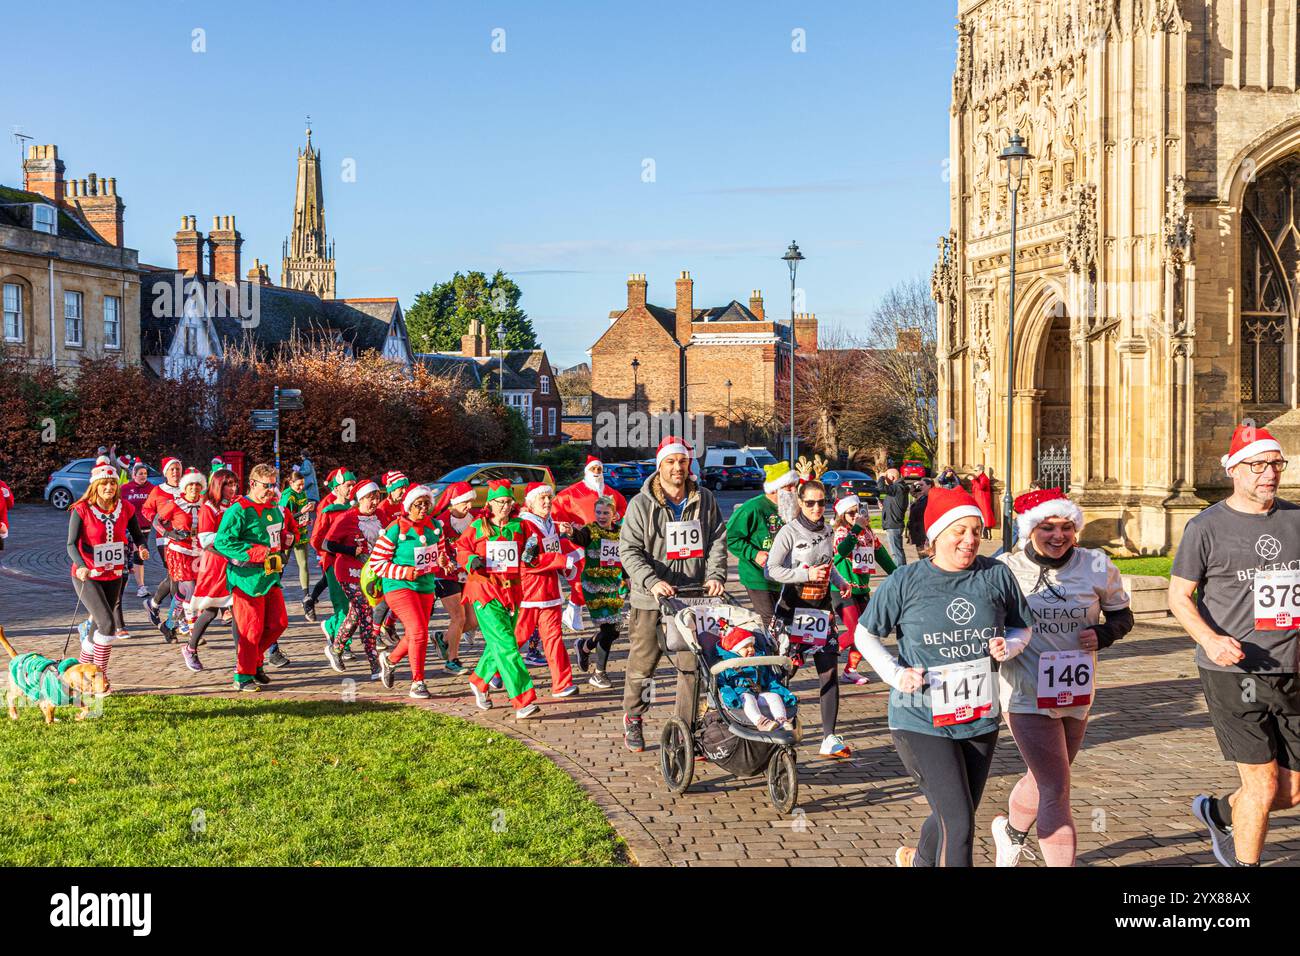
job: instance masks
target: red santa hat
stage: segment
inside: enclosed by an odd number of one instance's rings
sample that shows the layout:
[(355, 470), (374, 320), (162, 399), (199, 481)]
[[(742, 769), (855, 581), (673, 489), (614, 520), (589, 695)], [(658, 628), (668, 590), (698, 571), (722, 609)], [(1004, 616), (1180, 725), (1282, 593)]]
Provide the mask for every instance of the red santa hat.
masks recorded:
[(421, 485), (412, 485), (403, 499), (403, 507), (404, 511), (409, 511), (412, 505), (418, 500), (423, 497), (429, 499), (432, 505), (433, 496), (431, 491), (428, 487)]
[(369, 480), (356, 489), (354, 493), (354, 498), (358, 501), (369, 494), (383, 491), (376, 482)]
[(436, 502), (433, 509), (435, 514), (440, 514), (455, 504), (467, 501), (473, 501), (476, 496), (475, 490), (466, 482), (453, 482), (444, 489)]
[(603, 462), (596, 456), (588, 454), (584, 467), (584, 471), (589, 471), (593, 465), (599, 465), (603, 470)]
[(1265, 429), (1249, 423), (1243, 423), (1237, 427), (1232, 436), (1229, 453), (1221, 458), (1221, 464), (1227, 471), (1249, 457), (1268, 452), (1282, 452), (1281, 444)]
[(201, 488), (206, 485), (206, 480), (201, 471), (195, 468), (190, 468), (183, 475), (178, 484), (179, 488), (183, 491), (187, 486), (196, 484)]
[(554, 494), (554, 490), (552, 486), (543, 482), (530, 482), (525, 489), (524, 501), (527, 503), (533, 496), (544, 493)]
[(983, 518), (982, 512), (972, 496), (962, 488), (947, 489), (936, 487), (928, 492), (924, 516), (926, 538), (932, 542), (951, 524), (967, 517)]
[(834, 510), (837, 517), (842, 516), (849, 511), (860, 507), (860, 502), (855, 494), (850, 493), (842, 496), (836, 501)]
[(679, 454), (684, 455), (689, 459), (694, 455), (688, 442), (683, 438), (673, 435), (667, 435), (661, 440), (656, 453), (656, 467), (660, 466), (666, 457)]
[(738, 627), (732, 627), (722, 636), (722, 648), (733, 653), (738, 653), (742, 648), (756, 645), (756, 635), (751, 631)]
[(163, 457), (161, 465), (161, 470), (165, 473), (172, 464), (179, 466), (183, 463), (178, 459), (173, 457)]
[(1017, 523), (1020, 541), (1026, 541), (1035, 528), (1044, 521), (1058, 517), (1067, 519), (1073, 522), (1077, 530), (1083, 530), (1084, 518), (1081, 509), (1058, 488), (1050, 488), (1028, 492), (1019, 496), (1013, 501), (1013, 508), (1018, 516)]

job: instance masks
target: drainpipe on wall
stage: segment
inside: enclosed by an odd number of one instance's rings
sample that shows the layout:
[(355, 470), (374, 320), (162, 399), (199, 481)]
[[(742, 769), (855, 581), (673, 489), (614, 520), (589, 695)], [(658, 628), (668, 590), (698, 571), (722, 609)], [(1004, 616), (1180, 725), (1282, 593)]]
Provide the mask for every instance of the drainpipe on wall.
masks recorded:
[(48, 264), (48, 292), (49, 314), (49, 327), (51, 343), (51, 367), (57, 370), (57, 363), (55, 337), (55, 321), (53, 292), (54, 288), (54, 280), (53, 259), (51, 258)]

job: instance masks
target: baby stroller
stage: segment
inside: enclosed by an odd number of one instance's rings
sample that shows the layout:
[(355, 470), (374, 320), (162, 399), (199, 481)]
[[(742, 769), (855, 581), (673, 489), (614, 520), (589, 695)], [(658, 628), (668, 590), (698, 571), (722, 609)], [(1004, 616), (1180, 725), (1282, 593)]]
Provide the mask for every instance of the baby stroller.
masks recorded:
[[(769, 666), (777, 669), (784, 681), (795, 670), (789, 657), (777, 654), (761, 618), (727, 596), (716, 598), (704, 596), (701, 589), (679, 589), (676, 597), (660, 601), (667, 651), (693, 653), (708, 706), (702, 717), (697, 706), (690, 724), (677, 715), (666, 723), (660, 739), (660, 767), (667, 788), (676, 795), (685, 792), (691, 784), (697, 754), (738, 777), (750, 777), (765, 773), (770, 800), (779, 813), (790, 814), (799, 795), (795, 746), (799, 736), (797, 715), (794, 732), (778, 728), (765, 732), (758, 730), (743, 711), (724, 707), (718, 689), (718, 674), (737, 667)], [(717, 620), (752, 631), (759, 638), (758, 656), (739, 659), (719, 659), (720, 635)]]

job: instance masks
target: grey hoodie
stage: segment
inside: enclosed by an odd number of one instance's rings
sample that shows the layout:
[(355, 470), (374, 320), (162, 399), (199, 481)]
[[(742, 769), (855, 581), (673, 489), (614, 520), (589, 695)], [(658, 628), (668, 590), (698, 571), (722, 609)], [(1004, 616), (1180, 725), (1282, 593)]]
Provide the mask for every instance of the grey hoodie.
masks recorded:
[(619, 537), (620, 560), (629, 579), (631, 607), (647, 610), (658, 610), (658, 601), (649, 591), (656, 583), (663, 581), (676, 587), (699, 587), (708, 579), (725, 584), (727, 564), (725, 524), (713, 494), (688, 477), (687, 494), (680, 521), (699, 519), (703, 541), (704, 558), (667, 560), (666, 555), (666, 531), (668, 522), (674, 519), (655, 472), (644, 482), (640, 492), (629, 501)]
[(830, 581), (835, 588), (847, 588), (848, 584), (834, 565), (834, 531), (831, 523), (825, 522), (822, 530), (817, 532), (811, 531), (797, 518), (781, 527), (773, 542), (765, 568), (765, 573), (769, 579), (784, 585), (804, 584), (809, 581), (809, 568), (824, 564), (831, 564)]

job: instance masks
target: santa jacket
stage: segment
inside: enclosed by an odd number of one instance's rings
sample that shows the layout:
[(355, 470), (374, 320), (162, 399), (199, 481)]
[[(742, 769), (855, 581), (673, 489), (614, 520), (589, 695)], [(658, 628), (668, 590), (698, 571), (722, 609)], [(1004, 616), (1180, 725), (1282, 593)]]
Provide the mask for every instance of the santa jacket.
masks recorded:
[(177, 486), (169, 485), (164, 483), (154, 487), (140, 509), (140, 513), (144, 521), (152, 523), (155, 530), (160, 538), (166, 530), (157, 523), (157, 515), (162, 505), (181, 497), (181, 489)]
[(199, 516), (203, 506), (203, 499), (192, 503), (181, 497), (162, 503), (157, 512), (156, 521), (165, 531), (178, 532), (187, 536), (180, 538), (167, 537), (165, 546), (168, 551), (189, 557), (197, 557), (201, 550), (198, 535), (200, 528)]
[(333, 565), (336, 556), (324, 550), (324, 541), (330, 534), (332, 525), (339, 520), (348, 509), (348, 504), (337, 499), (335, 493), (331, 492), (320, 503), (316, 511), (316, 520), (311, 530), (309, 541), (311, 547), (317, 554), (322, 570), (329, 570)]
[(583, 481), (578, 481), (559, 492), (554, 499), (552, 517), (557, 521), (571, 523), (577, 526), (584, 526), (595, 521), (595, 502), (603, 495), (613, 498), (618, 517), (622, 518), (626, 514), (627, 503), (625, 497), (605, 483), (603, 493), (598, 493), (592, 489)]
[[(478, 516), (472, 509), (462, 518), (454, 517), (449, 508), (435, 518), (442, 528), (444, 540), (454, 544), (469, 527)], [(436, 572), (441, 578), (458, 581), (463, 584), (467, 578), (467, 574), (462, 567), (457, 566), (450, 573), (440, 569)]]
[(333, 569), (339, 583), (359, 584), (361, 572), (372, 547), (385, 529), (375, 514), (364, 516), (354, 507), (349, 509), (333, 522), (329, 533), (324, 542), (329, 549), (334, 560)]
[[(511, 518), (503, 527), (493, 526), (486, 517), (475, 519), (455, 543), (457, 563), (465, 567), (472, 555), (480, 559), (480, 566), (468, 572), (461, 602), (487, 604), (495, 601), (511, 613), (521, 606), (522, 590), (520, 581), (523, 565), (523, 552), (530, 535), (518, 517)], [(520, 566), (509, 573), (489, 573), (485, 568), (488, 540), (514, 540), (519, 550)], [(566, 566), (566, 557), (559, 552), (545, 553), (540, 549), (529, 570), (554, 572)]]
[(569, 581), (577, 580), (585, 554), (582, 548), (569, 540), (559, 536), (554, 520), (542, 518), (528, 511), (522, 511), (519, 516), (521, 527), (527, 537), (536, 538), (539, 553), (553, 554), (563, 559), (556, 568), (537, 566), (523, 569), (521, 577), (522, 600), (520, 606), (524, 608), (540, 608), (559, 607), (564, 603), (560, 583), (561, 573)]

